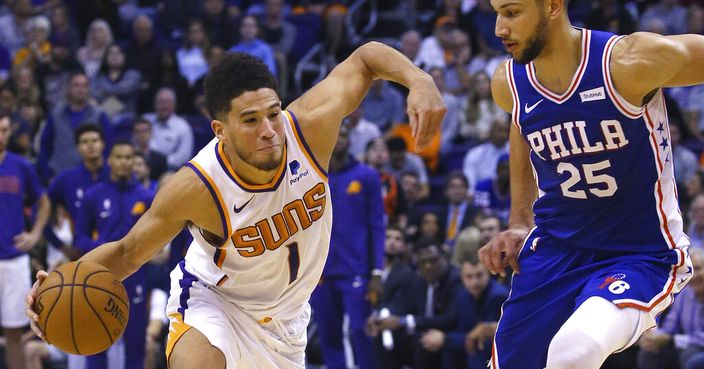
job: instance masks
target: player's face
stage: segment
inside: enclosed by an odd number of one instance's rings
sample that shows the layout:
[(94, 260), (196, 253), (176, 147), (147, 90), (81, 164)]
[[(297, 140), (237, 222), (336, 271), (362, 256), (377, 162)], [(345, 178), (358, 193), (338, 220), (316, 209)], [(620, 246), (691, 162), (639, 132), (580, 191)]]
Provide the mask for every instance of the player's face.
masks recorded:
[(103, 152), (104, 148), (104, 143), (99, 134), (96, 132), (89, 131), (82, 134), (79, 136), (77, 145), (79, 153), (83, 160), (88, 160), (95, 159), (101, 156)]
[(474, 297), (479, 297), (486, 288), (489, 282), (489, 274), (486, 268), (480, 263), (474, 264), (467, 262), (463, 262), (461, 270), (461, 274), (462, 282), (466, 290)]
[(519, 64), (527, 64), (538, 56), (546, 44), (548, 32), (548, 19), (544, 7), (550, 0), (492, 0), (491, 3), (497, 14), (495, 33), (502, 41), (506, 49)]
[(122, 180), (130, 178), (132, 175), (134, 156), (132, 145), (118, 144), (113, 146), (113, 147), (108, 158), (108, 162), (110, 166), (112, 177), (114, 177)]
[(243, 161), (260, 170), (269, 171), (276, 169), (282, 161), (285, 138), (280, 101), (278, 96), (274, 90), (267, 88), (262, 88), (255, 91), (248, 91), (232, 100), (226, 123), (222, 125), (223, 129), (221, 141), (225, 140), (225, 144), (231, 142), (237, 156)]
[(7, 146), (9, 140), (11, 128), (10, 130), (10, 121), (9, 117), (5, 117), (0, 119), (0, 153), (4, 152)]

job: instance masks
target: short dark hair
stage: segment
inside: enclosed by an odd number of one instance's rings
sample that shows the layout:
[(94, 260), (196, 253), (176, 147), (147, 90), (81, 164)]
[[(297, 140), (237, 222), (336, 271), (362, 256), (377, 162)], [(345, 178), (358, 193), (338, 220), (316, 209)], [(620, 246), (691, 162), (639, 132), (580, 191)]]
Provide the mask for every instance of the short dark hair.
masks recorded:
[(94, 123), (88, 123), (81, 125), (74, 130), (74, 141), (77, 146), (81, 136), (85, 133), (90, 132), (95, 132), (99, 135), (100, 139), (104, 142), (105, 141), (104, 134), (102, 128), (98, 124)]
[(390, 152), (406, 151), (407, 149), (407, 145), (404, 139), (400, 137), (396, 136), (394, 136), (387, 139), (386, 142), (387, 147)]
[(446, 175), (446, 186), (449, 185), (452, 180), (457, 179), (461, 180), (465, 186), (465, 187), (469, 188), (469, 183), (467, 178), (461, 170), (455, 170)]
[(109, 153), (112, 154), (113, 151), (116, 147), (121, 146), (128, 146), (134, 149), (134, 145), (128, 140), (121, 139), (116, 141), (115, 141), (110, 149)]
[(255, 91), (262, 88), (269, 88), (278, 92), (277, 81), (267, 66), (258, 59), (245, 53), (234, 52), (225, 54), (221, 63), (212, 69), (205, 79), (204, 85), (206, 105), (211, 118), (221, 117), (223, 113), (229, 113), (231, 106), (231, 100), (248, 91)]

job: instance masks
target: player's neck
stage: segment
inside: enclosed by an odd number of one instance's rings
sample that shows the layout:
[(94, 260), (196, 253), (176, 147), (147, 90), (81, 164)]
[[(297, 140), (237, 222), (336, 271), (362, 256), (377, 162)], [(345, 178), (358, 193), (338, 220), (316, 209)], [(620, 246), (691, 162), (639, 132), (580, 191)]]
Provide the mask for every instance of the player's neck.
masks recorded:
[(547, 43), (541, 53), (534, 61), (538, 80), (547, 88), (557, 93), (561, 93), (567, 89), (576, 71), (579, 66), (582, 55), (582, 32), (568, 24), (567, 26), (557, 26), (550, 34)]

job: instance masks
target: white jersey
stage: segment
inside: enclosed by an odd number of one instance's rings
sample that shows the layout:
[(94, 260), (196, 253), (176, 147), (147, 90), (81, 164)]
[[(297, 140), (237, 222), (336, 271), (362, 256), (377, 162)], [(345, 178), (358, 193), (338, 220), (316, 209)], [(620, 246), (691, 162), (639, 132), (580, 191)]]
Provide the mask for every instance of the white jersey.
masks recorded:
[(277, 318), (284, 319), (298, 315), (305, 306), (322, 273), (328, 253), (332, 222), (332, 211), (326, 173), (315, 160), (303, 138), (296, 119), (291, 113), (284, 111), (282, 117), (285, 129), (285, 146), (282, 163), (272, 181), (263, 185), (248, 185), (237, 176), (223, 151), (223, 146), (216, 137), (187, 164), (199, 175), (213, 196), (228, 238), (218, 247), (205, 240), (200, 228), (190, 225), (190, 231), (194, 239), (185, 257), (185, 269), (206, 285), (257, 319)]

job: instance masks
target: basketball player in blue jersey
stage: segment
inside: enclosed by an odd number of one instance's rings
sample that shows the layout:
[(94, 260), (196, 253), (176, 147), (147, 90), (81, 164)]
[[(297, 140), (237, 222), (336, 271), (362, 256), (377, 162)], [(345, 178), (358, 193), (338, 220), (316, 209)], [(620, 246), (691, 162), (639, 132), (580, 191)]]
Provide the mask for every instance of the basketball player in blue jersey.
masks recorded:
[(566, 0), (491, 0), (491, 4), (498, 13), (495, 32), (513, 58), (496, 69), (491, 85), (495, 101), (513, 117), (510, 138), (511, 211), (508, 229), (495, 237), (480, 250), (480, 258), (492, 273), (504, 274), (509, 266), (515, 271), (511, 292), (499, 320), (490, 366), (495, 369), (597, 369), (610, 354), (629, 348), (644, 331), (655, 326), (655, 317), (672, 303), (674, 296), (693, 274), (687, 251), (689, 240), (683, 232), (673, 174), (671, 146), (662, 88), (704, 83), (704, 36), (695, 35), (662, 36), (646, 32), (623, 36), (572, 27), (567, 15)]
[[(276, 80), (260, 60), (239, 52), (226, 55), (221, 63), (210, 71), (205, 83), (205, 98), (216, 137), (185, 166), (176, 173), (157, 194), (151, 206), (124, 238), (99, 246), (81, 259), (101, 263), (123, 280), (149, 260), (184, 228), (188, 227), (194, 238), (186, 256), (171, 273), (171, 294), (167, 308), (170, 324), (166, 354), (170, 369), (305, 368), (306, 329), (310, 316), (309, 297), (320, 279), (328, 252), (332, 218), (326, 172), (343, 118), (356, 109), (374, 80), (379, 78), (398, 82), (409, 88), (407, 108), (417, 146), (424, 148), (438, 131), (445, 111), (441, 96), (430, 77), (397, 51), (380, 43), (372, 42), (358, 48), (323, 80), (283, 110), (276, 89)], [(34, 323), (38, 318), (32, 307), (38, 286), (47, 274), (40, 273), (36, 284), (26, 298), (27, 312)], [(33, 329), (41, 336), (41, 331), (33, 323)]]

